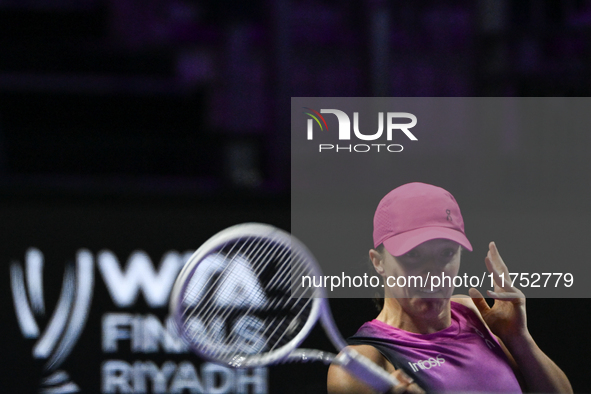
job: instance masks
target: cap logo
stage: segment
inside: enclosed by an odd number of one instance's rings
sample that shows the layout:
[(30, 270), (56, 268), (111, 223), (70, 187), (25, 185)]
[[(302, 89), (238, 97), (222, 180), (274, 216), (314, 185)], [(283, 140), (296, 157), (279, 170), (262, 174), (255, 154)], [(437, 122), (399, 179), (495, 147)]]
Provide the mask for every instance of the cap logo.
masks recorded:
[(451, 211), (448, 209), (446, 209), (447, 217), (446, 219), (451, 222), (452, 220), (451, 215)]

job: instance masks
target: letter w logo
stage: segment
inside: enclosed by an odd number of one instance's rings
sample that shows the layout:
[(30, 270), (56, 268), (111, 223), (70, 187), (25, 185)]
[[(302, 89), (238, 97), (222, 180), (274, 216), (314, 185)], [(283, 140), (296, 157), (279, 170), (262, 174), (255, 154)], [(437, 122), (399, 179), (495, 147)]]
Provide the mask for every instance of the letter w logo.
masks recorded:
[(174, 251), (170, 251), (163, 256), (158, 273), (156, 271), (150, 258), (144, 251), (136, 251), (132, 253), (128, 261), (124, 272), (115, 254), (107, 250), (98, 253), (98, 266), (114, 303), (119, 307), (128, 307), (135, 304), (139, 291), (141, 290), (148, 305), (153, 308), (166, 306), (171, 289), (178, 273), (191, 253), (180, 254)]

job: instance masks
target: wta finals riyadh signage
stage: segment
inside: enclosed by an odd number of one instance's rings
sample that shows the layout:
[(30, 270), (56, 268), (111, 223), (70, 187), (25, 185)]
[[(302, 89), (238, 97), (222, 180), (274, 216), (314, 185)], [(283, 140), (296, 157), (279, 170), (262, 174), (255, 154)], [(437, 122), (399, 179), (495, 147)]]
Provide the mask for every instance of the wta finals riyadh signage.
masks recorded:
[[(97, 392), (106, 393), (163, 393), (180, 392), (229, 394), (268, 393), (267, 368), (245, 369), (233, 369), (207, 362), (195, 365), (199, 358), (191, 354), (183, 361), (165, 360), (160, 366), (155, 360), (146, 360), (145, 357), (180, 355), (188, 353), (187, 346), (174, 334), (172, 318), (163, 318), (153, 313), (140, 314), (129, 309), (136, 307), (140, 292), (149, 309), (167, 310), (168, 298), (174, 282), (180, 270), (192, 252), (181, 253), (174, 251), (165, 252), (157, 270), (148, 254), (139, 250), (132, 253), (124, 265), (112, 251), (102, 250), (94, 256), (89, 250), (81, 249), (76, 252), (74, 264), (66, 265), (60, 295), (49, 319), (45, 292), (59, 290), (44, 288), (43, 273), (47, 266), (43, 252), (33, 247), (25, 251), (24, 265), (16, 261), (10, 263), (11, 285), (16, 317), (23, 336), (34, 340), (32, 358), (45, 360), (44, 369), (46, 376), (40, 382), (40, 391), (47, 393)], [(89, 316), (95, 287), (95, 265), (97, 266), (112, 303), (119, 310), (102, 313), (101, 326), (89, 328), (101, 331), (102, 343), (91, 357), (103, 357), (100, 373), (100, 388), (84, 387), (83, 382), (76, 382), (75, 377), (62, 367), (83, 332)], [(130, 353), (142, 358), (134, 361), (124, 359)], [(39, 323), (46, 320), (48, 324), (42, 328)], [(119, 353), (123, 354), (121, 358), (113, 358)]]

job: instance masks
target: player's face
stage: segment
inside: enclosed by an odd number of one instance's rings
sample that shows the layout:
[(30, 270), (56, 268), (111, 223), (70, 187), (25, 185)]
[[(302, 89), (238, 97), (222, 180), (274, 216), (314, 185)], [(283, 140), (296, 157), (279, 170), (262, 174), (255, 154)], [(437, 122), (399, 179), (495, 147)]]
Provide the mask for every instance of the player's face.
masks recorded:
[[(461, 250), (460, 245), (452, 241), (443, 239), (435, 239), (423, 243), (401, 256), (393, 256), (385, 250), (382, 252), (384, 276), (386, 282), (385, 293), (386, 297), (396, 298), (403, 308), (422, 313), (432, 309), (435, 312), (446, 305), (453, 292), (453, 278), (459, 272)], [(442, 279), (442, 276), (452, 278), (441, 283), (436, 279), (431, 279), (435, 276)], [(402, 277), (406, 278), (405, 286), (400, 286), (403, 281)], [(393, 278), (400, 278), (395, 284)]]

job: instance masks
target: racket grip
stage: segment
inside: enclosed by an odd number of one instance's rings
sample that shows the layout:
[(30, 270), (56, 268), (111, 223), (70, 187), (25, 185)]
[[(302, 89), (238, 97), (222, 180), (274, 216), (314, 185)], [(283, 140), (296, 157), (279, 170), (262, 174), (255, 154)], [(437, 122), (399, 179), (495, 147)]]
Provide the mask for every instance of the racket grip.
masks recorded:
[(384, 393), (400, 383), (399, 381), (385, 370), (377, 365), (367, 358), (351, 348), (345, 348), (334, 360), (338, 365), (344, 368), (355, 377), (359, 380), (365, 383), (380, 393)]

